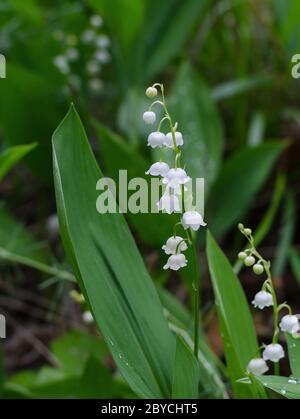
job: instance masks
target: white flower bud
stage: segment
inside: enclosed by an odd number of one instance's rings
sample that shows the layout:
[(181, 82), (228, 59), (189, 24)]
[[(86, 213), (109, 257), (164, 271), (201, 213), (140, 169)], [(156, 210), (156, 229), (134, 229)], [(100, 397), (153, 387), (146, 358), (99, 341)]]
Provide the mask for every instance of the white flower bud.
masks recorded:
[[(175, 147), (174, 146), (172, 133), (170, 132), (166, 134), (165, 145), (169, 148)], [(176, 146), (182, 146), (184, 141), (183, 142), (183, 138), (181, 132), (177, 131), (175, 133), (175, 138)]]
[(269, 360), (273, 362), (277, 362), (285, 356), (283, 348), (280, 344), (276, 343), (277, 344), (271, 344), (267, 345), (263, 352), (263, 358), (265, 361)]
[(94, 31), (95, 30), (87, 29), (81, 35), (81, 41), (85, 44), (90, 44), (95, 40), (96, 34)]
[(159, 211), (164, 211), (169, 214), (174, 213), (172, 212), (177, 212), (181, 211), (180, 204), (178, 197), (175, 195), (164, 194), (160, 199), (157, 205)]
[(103, 64), (107, 64), (109, 62), (111, 58), (109, 52), (105, 50), (99, 50), (95, 52), (94, 57), (99, 63)]
[(89, 75), (94, 76), (100, 72), (101, 68), (100, 64), (96, 61), (94, 60), (92, 60), (88, 62), (86, 66), (86, 70)]
[(258, 275), (260, 275), (264, 272), (264, 268), (262, 264), (258, 263), (256, 263), (253, 267), (253, 272)]
[(265, 360), (261, 358), (255, 358), (250, 361), (247, 367), (247, 372), (255, 375), (258, 376), (262, 375), (269, 370)]
[(110, 40), (108, 36), (103, 34), (98, 36), (97, 35), (95, 42), (97, 47), (102, 48), (108, 48), (110, 44)]
[(196, 211), (188, 211), (184, 213), (182, 218), (182, 222), (184, 229), (192, 228), (195, 232), (196, 231), (201, 227), (199, 226), (206, 226), (206, 223), (203, 221), (203, 217)]
[(187, 260), (184, 254), (181, 253), (176, 255), (171, 255), (168, 259), (168, 260), (166, 264), (163, 268), (165, 270), (169, 268), (170, 269), (176, 271), (181, 268), (186, 266), (187, 264)]
[(265, 291), (261, 291), (256, 294), (252, 303), (256, 308), (263, 309), (263, 308), (273, 306), (273, 299), (271, 293)]
[(145, 172), (145, 174), (149, 174), (152, 176), (165, 176), (166, 174), (169, 170), (169, 166), (167, 163), (161, 162), (157, 162), (153, 164), (152, 164), (147, 172)]
[(247, 254), (246, 253), (242, 251), (243, 252), (239, 252), (238, 257), (240, 260), (244, 260), (247, 256)]
[(148, 137), (148, 144), (146, 144), (152, 148), (160, 147), (158, 148), (160, 148), (163, 146), (165, 138), (165, 134), (162, 133), (157, 131), (158, 132), (152, 132)]
[(297, 316), (293, 315), (286, 315), (284, 316), (283, 316), (279, 325), (281, 330), (281, 331), (285, 332), (294, 333), (298, 332), (300, 328), (299, 326), (299, 322)]
[(244, 232), (246, 235), (251, 235), (252, 234), (252, 230), (250, 228), (246, 228), (245, 227)]
[(102, 26), (103, 22), (103, 20), (101, 16), (97, 15), (92, 15), (90, 18), (90, 23), (93, 27), (98, 28)]
[[(182, 237), (178, 236), (174, 237), (174, 235), (167, 240), (166, 244), (162, 246), (162, 248), (165, 252), (168, 255), (172, 254), (176, 254), (177, 246), (178, 248), (178, 253), (182, 252), (186, 250), (187, 250), (187, 245), (185, 241), (183, 241)], [(179, 244), (180, 242), (180, 246)]]
[(79, 57), (79, 52), (77, 48), (71, 47), (73, 48), (68, 48), (65, 53), (68, 60), (71, 61), (76, 61)]
[(98, 93), (102, 90), (103, 86), (103, 81), (101, 79), (93, 78), (89, 80), (89, 87), (93, 93)]
[(67, 58), (63, 55), (56, 55), (53, 60), (53, 64), (58, 68), (61, 73), (66, 75), (67, 74), (70, 72), (70, 68), (68, 62), (67, 63)]
[(152, 99), (152, 98), (156, 97), (158, 93), (156, 88), (154, 87), (148, 87), (146, 90), (146, 95), (147, 97)]
[(156, 116), (155, 112), (151, 111), (147, 111), (143, 113), (143, 119), (146, 124), (153, 124), (156, 120)]
[(91, 312), (89, 311), (85, 311), (82, 315), (83, 321), (87, 324), (89, 324), (93, 322), (94, 320)]
[(252, 256), (247, 256), (244, 260), (244, 264), (249, 267), (250, 266), (252, 266), (255, 262), (255, 258)]

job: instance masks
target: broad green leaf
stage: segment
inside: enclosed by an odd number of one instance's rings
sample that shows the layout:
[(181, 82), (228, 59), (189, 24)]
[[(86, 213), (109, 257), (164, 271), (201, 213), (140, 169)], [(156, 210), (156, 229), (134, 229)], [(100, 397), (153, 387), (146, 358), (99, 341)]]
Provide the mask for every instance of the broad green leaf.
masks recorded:
[[(181, 0), (169, 1), (165, 1), (165, 5), (161, 2), (148, 0), (149, 7), (152, 12), (152, 19), (148, 19), (145, 24), (149, 27), (146, 33), (146, 38), (148, 33), (145, 67), (146, 73), (145, 77), (147, 81), (153, 80), (156, 74), (160, 72), (173, 57), (179, 52), (190, 33), (197, 19), (201, 18), (204, 9), (208, 2), (207, 0), (187, 0), (183, 2)], [(164, 13), (160, 17), (160, 9), (162, 8)]]
[(260, 146), (247, 148), (237, 152), (230, 157), (225, 163), (213, 188), (210, 204), (210, 227), (213, 233), (218, 236), (224, 235), (232, 225), (240, 221), (247, 211), (254, 200), (256, 195), (268, 177), (275, 162), (283, 148), (284, 143), (274, 142), (269, 142)]
[(103, 176), (92, 153), (82, 125), (73, 106), (66, 117), (55, 132), (53, 138), (53, 158), (55, 187), (62, 239), (77, 279), (86, 298), (90, 305), (95, 319), (120, 371), (133, 390), (142, 397), (170, 397), (175, 345), (175, 341), (162, 314), (162, 307), (157, 293), (149, 276), (122, 214), (97, 214), (96, 203), (97, 198), (96, 183)]
[(177, 336), (176, 344), (175, 361), (173, 382), (172, 391), (172, 399), (196, 399), (198, 395), (199, 372), (197, 360), (194, 355), (192, 351), (181, 337)]
[(4, 363), (3, 350), (3, 346), (1, 341), (0, 344), (0, 399), (1, 399), (3, 395), (4, 383)]
[(295, 198), (292, 192), (288, 192), (285, 199), (282, 218), (279, 238), (278, 239), (278, 243), (276, 247), (276, 250), (272, 264), (272, 269), (273, 275), (279, 277), (283, 275), (286, 265), (288, 257), (289, 249), (293, 241), (296, 229), (296, 205)]
[(260, 88), (267, 86), (272, 86), (273, 78), (264, 76), (258, 76), (252, 77), (247, 78), (228, 81), (224, 83), (213, 88), (211, 93), (212, 97), (215, 101), (219, 101), (233, 97), (237, 95), (247, 93)]
[(300, 399), (300, 383), (294, 383), (294, 380), (290, 379), (286, 377), (270, 376), (259, 376), (254, 379), (259, 381), (263, 386), (277, 393), (286, 398), (291, 399)]
[(296, 249), (294, 247), (290, 247), (289, 250), (289, 258), (291, 266), (294, 276), (300, 286), (300, 256)]
[(2, 181), (5, 176), (10, 169), (20, 160), (34, 148), (35, 148), (36, 144), (34, 143), (35, 144), (23, 145), (17, 146), (9, 148), (3, 151), (0, 155), (0, 181)]
[(205, 193), (208, 192), (212, 183), (215, 179), (219, 170), (224, 138), (222, 126), (219, 113), (211, 99), (209, 91), (206, 85), (196, 75), (189, 64), (184, 63), (179, 69), (174, 83), (172, 87), (172, 92), (169, 102), (171, 114), (174, 121), (178, 121), (179, 125), (178, 130), (182, 132), (185, 143), (182, 149), (182, 159), (189, 175), (193, 178), (204, 178), (205, 182)]
[(252, 397), (255, 390), (236, 381), (245, 376), (248, 363), (258, 352), (258, 345), (255, 330), (246, 298), (238, 279), (234, 273), (230, 264), (226, 257), (209, 232), (207, 233), (207, 253), (210, 275), (213, 286), (223, 342), (228, 371), (235, 396), (238, 398)]
[(25, 0), (27, 1), (19, 0), (9, 0), (9, 2), (18, 14), (28, 20), (32, 23), (41, 23), (43, 18), (42, 11), (38, 3), (34, 0)]
[[(151, 186), (150, 181), (150, 177), (145, 175), (145, 171), (149, 169), (151, 163), (144, 158), (138, 151), (128, 144), (120, 137), (98, 123), (96, 123), (96, 128), (99, 135), (100, 143), (100, 159), (107, 171), (107, 174), (114, 179), (119, 186), (119, 170), (127, 170), (128, 181), (136, 177), (143, 178), (147, 181), (149, 190)], [(132, 227), (136, 230), (143, 241), (148, 244), (161, 247), (165, 240), (170, 237), (173, 231), (173, 227), (176, 222), (178, 217), (160, 213), (151, 213), (143, 214), (141, 213), (133, 214), (129, 212), (125, 215)], [(150, 208), (150, 193), (148, 202)]]
[[(37, 140), (40, 146), (29, 156), (27, 160), (31, 167), (37, 171), (41, 179), (50, 181), (51, 171), (51, 145), (49, 139), (51, 132), (57, 123), (61, 105), (57, 101), (57, 84), (54, 84), (52, 79), (43, 76), (27, 68), (9, 62), (7, 65), (7, 71), (8, 77), (1, 80), (0, 111), (0, 125), (5, 143), (12, 146)], [(15, 115), (19, 115), (16, 123)]]
[(286, 337), (288, 349), (289, 359), (290, 364), (293, 376), (294, 377), (299, 380), (300, 380), (300, 338), (296, 338), (292, 336), (288, 333), (286, 333)]
[(94, 336), (87, 332), (76, 330), (70, 330), (68, 333), (51, 343), (51, 350), (53, 355), (60, 365), (60, 367), (65, 373), (74, 374), (78, 374), (82, 373), (85, 364), (91, 355), (100, 360), (107, 355), (108, 351), (105, 343), (102, 338)]

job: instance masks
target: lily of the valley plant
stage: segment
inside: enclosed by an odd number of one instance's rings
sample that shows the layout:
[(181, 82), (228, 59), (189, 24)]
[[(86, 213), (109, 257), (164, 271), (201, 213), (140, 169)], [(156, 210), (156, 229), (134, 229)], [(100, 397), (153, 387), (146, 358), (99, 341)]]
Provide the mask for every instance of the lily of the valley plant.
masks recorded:
[[(178, 122), (174, 124), (167, 107), (164, 92), (164, 84), (156, 83), (146, 89), (147, 98), (154, 99), (147, 111), (143, 115), (144, 123), (154, 125), (157, 121), (157, 129), (149, 134), (147, 145), (152, 148), (156, 148), (160, 149), (167, 148), (173, 150), (174, 154), (174, 166), (170, 167), (167, 163), (163, 161), (163, 157), (157, 162), (151, 165), (146, 174), (153, 176), (160, 176), (165, 187), (164, 192), (157, 205), (159, 210), (170, 214), (182, 211), (183, 213), (179, 220), (174, 226), (173, 234), (162, 247), (168, 258), (164, 268), (176, 271), (183, 267), (187, 266), (188, 261), (183, 252), (187, 250), (189, 245), (194, 247), (194, 263), (196, 267), (196, 276), (193, 283), (194, 293), (194, 352), (197, 357), (198, 352), (199, 309), (199, 276), (197, 268), (197, 257), (193, 234), (202, 226), (207, 226), (201, 214), (193, 209), (185, 210), (185, 194), (187, 190), (186, 184), (192, 180), (181, 166), (181, 148), (184, 144), (184, 139), (182, 134), (178, 129)], [(158, 122), (156, 114), (153, 110), (154, 106), (160, 106), (164, 113)], [(182, 227), (185, 233), (185, 237), (177, 235), (177, 228)], [(164, 122), (167, 124), (169, 132), (166, 133), (162, 132), (162, 126)], [(189, 196), (189, 202), (193, 202), (193, 197)], [(160, 99), (157, 98), (160, 92)]]
[[(298, 333), (300, 329), (299, 322), (297, 316), (293, 315), (291, 307), (286, 303), (278, 304), (277, 297), (274, 286), (271, 273), (271, 262), (264, 259), (255, 246), (251, 228), (246, 228), (241, 224), (239, 224), (239, 229), (249, 242), (249, 247), (242, 251), (238, 255), (239, 259), (243, 261), (244, 265), (248, 267), (252, 267), (254, 274), (259, 275), (265, 274), (267, 278), (263, 281), (261, 289), (254, 297), (252, 303), (254, 307), (262, 310), (269, 307), (273, 307), (274, 327), (274, 331), (272, 341), (270, 344), (262, 346), (262, 357), (259, 353), (257, 357), (249, 361), (248, 368), (248, 372), (257, 375), (261, 375), (269, 370), (267, 361), (274, 363), (274, 373), (279, 376), (279, 362), (285, 355), (282, 345), (278, 343), (280, 331), (294, 335)], [(284, 315), (279, 323), (279, 313), (283, 310), (287, 310), (288, 314)]]

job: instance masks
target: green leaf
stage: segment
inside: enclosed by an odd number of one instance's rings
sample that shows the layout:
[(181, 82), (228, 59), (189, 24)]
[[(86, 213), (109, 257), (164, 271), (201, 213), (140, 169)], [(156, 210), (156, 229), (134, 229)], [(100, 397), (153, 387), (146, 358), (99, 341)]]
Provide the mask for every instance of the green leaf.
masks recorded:
[(205, 182), (205, 189), (206, 195), (209, 190), (212, 183), (215, 179), (219, 170), (224, 139), (223, 134), (223, 130), (219, 113), (211, 99), (209, 91), (206, 85), (196, 75), (189, 64), (184, 63), (179, 69), (174, 83), (172, 87), (172, 94), (170, 98), (170, 111), (174, 121), (178, 121), (179, 125), (178, 131), (182, 131), (185, 143), (182, 149), (182, 160), (189, 174), (193, 179), (198, 178), (204, 178)]
[(5, 176), (12, 167), (27, 154), (33, 149), (36, 147), (36, 143), (33, 144), (16, 146), (9, 148), (3, 151), (0, 155), (0, 181), (2, 181)]
[(237, 152), (230, 157), (225, 163), (213, 188), (210, 205), (210, 227), (213, 233), (218, 236), (224, 235), (230, 227), (239, 221), (243, 217), (270, 173), (275, 162), (283, 148), (284, 143), (274, 142), (269, 142), (257, 147), (247, 148)]
[(65, 119), (55, 132), (53, 138), (53, 158), (55, 187), (58, 211), (63, 242), (77, 279), (86, 298), (89, 302), (95, 319), (120, 371), (133, 390), (142, 397), (169, 397), (171, 393), (175, 342), (162, 313), (162, 307), (156, 290), (149, 276), (122, 214), (98, 214), (96, 210), (97, 191), (96, 184), (102, 175), (92, 153), (82, 125), (74, 107), (71, 108)]
[(215, 101), (219, 101), (233, 97), (242, 94), (250, 92), (256, 89), (261, 89), (259, 88), (265, 87), (272, 86), (273, 78), (268, 76), (269, 77), (263, 76), (252, 76), (254, 77), (245, 78), (229, 81), (215, 87), (212, 91), (212, 97)]
[(291, 335), (292, 334), (286, 333), (286, 337), (288, 349), (289, 359), (290, 364), (293, 376), (294, 377), (299, 380), (300, 380), (300, 338), (296, 338)]
[(295, 248), (291, 247), (289, 249), (289, 258), (292, 270), (296, 280), (300, 286), (300, 256), (298, 252)]
[(43, 18), (42, 11), (40, 7), (35, 0), (25, 0), (27, 1), (19, 0), (9, 0), (9, 2), (13, 7), (17, 13), (18, 13), (23, 17), (30, 21), (32, 23), (41, 23)]
[(265, 387), (289, 399), (300, 399), (300, 383), (291, 383), (290, 379), (286, 377), (270, 376), (262, 376), (260, 377), (258, 376), (254, 378), (259, 382)]
[(87, 332), (76, 330), (72, 330), (63, 336), (52, 342), (51, 349), (53, 355), (60, 365), (65, 374), (81, 374), (88, 359), (91, 355), (98, 359), (103, 359), (103, 357), (107, 355), (108, 351), (104, 341), (100, 337), (96, 337)]
[[(148, 49), (146, 49), (146, 57), (149, 57), (145, 64), (146, 76), (146, 80), (152, 80), (180, 50), (191, 31), (196, 21), (200, 16), (208, 2), (207, 0), (187, 0), (183, 2), (181, 0), (169, 1), (163, 3), (157, 0), (149, 0), (149, 7), (152, 12), (153, 19), (149, 18), (146, 24), (149, 26), (148, 31)], [(160, 17), (160, 9), (163, 8), (164, 13)]]
[(255, 389), (236, 382), (245, 376), (248, 362), (258, 354), (258, 346), (257, 339), (247, 300), (238, 279), (234, 273), (230, 264), (210, 233), (209, 231), (207, 234), (207, 254), (210, 274), (213, 286), (223, 342), (228, 371), (236, 398), (252, 397)]
[(3, 395), (4, 383), (4, 363), (3, 350), (3, 346), (1, 341), (0, 344), (0, 399), (1, 399)]
[(177, 336), (176, 344), (175, 361), (174, 373), (172, 391), (172, 399), (196, 399), (198, 396), (199, 370), (197, 360), (194, 355), (192, 351), (181, 337)]

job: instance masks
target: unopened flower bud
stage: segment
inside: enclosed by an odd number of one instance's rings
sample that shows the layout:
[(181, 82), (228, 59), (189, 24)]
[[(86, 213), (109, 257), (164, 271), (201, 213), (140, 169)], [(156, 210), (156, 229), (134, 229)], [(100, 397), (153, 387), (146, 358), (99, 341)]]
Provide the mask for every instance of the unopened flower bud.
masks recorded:
[(246, 228), (245, 227), (244, 232), (246, 235), (251, 235), (252, 234), (252, 230), (250, 228)]
[(244, 264), (249, 267), (252, 266), (255, 262), (255, 258), (252, 256), (247, 256), (244, 260)]
[(238, 253), (238, 257), (240, 260), (244, 260), (247, 256), (248, 255), (244, 252), (242, 251)]
[(253, 267), (253, 272), (258, 275), (260, 275), (264, 272), (264, 268), (262, 264), (258, 263), (256, 263)]
[(149, 86), (146, 90), (146, 96), (151, 99), (157, 96), (158, 93), (156, 88), (152, 86), (150, 88)]

